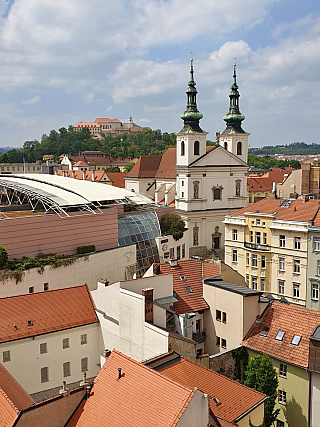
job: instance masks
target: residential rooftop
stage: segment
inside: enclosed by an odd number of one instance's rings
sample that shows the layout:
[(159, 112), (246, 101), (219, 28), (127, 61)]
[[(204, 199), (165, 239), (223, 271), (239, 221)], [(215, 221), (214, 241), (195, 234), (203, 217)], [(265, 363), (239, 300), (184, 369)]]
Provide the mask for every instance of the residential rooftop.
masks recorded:
[(41, 292), (2, 298), (0, 300), (0, 343), (26, 338), (86, 325), (98, 322), (93, 301), (87, 285), (80, 286)]
[(257, 319), (248, 332), (242, 343), (246, 347), (255, 351), (268, 354), (270, 356), (304, 368), (308, 368), (309, 354), (310, 337), (316, 326), (320, 324), (320, 312), (275, 301), (265, 310), (260, 319)]
[(245, 297), (250, 296), (255, 296), (255, 295), (259, 296), (263, 294), (263, 292), (247, 287), (227, 282), (223, 281), (220, 276), (216, 276), (211, 278), (205, 279), (205, 283), (208, 285), (216, 287), (235, 293), (240, 294)]

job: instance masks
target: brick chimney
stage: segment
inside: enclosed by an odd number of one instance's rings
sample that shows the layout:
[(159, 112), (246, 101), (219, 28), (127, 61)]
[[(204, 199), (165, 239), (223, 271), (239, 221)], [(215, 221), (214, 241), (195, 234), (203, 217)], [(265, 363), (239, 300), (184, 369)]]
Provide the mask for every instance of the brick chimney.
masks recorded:
[(302, 173), (301, 178), (301, 194), (306, 194), (310, 192), (310, 176), (311, 164), (309, 163), (302, 163), (301, 166)]
[(162, 273), (161, 272), (160, 265), (156, 263), (154, 263), (153, 266), (153, 273), (154, 275), (158, 275)]
[(142, 289), (142, 294), (145, 298), (145, 321), (149, 323), (153, 324), (153, 288), (144, 288), (146, 289)]

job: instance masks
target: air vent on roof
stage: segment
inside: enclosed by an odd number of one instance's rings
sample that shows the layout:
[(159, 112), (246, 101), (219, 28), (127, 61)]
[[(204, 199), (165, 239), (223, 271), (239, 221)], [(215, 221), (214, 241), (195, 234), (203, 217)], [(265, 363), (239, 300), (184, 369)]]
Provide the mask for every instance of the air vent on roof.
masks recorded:
[(28, 320), (27, 323), (28, 326), (34, 325), (33, 324), (32, 320)]
[(285, 333), (284, 331), (279, 330), (279, 331), (275, 339), (275, 340), (282, 341), (283, 339), (283, 337)]
[(189, 293), (193, 293), (192, 288), (189, 286), (186, 287), (186, 288), (188, 292)]
[(214, 398), (213, 396), (212, 401), (217, 405), (220, 403), (218, 399), (215, 397)]
[(186, 277), (184, 275), (180, 275), (180, 280), (182, 281), (186, 281)]
[(298, 346), (300, 342), (301, 338), (302, 337), (298, 335), (294, 335), (294, 336), (291, 342), (292, 345)]

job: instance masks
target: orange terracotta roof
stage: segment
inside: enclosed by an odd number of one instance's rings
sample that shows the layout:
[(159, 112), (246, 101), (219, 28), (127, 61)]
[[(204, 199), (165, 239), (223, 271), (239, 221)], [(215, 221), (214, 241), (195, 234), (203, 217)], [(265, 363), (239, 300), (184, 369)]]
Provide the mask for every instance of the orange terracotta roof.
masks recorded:
[(118, 119), (114, 118), (116, 119), (104, 118), (97, 118), (95, 121), (95, 123), (121, 123)]
[(85, 180), (92, 181), (92, 172), (94, 173), (94, 182), (108, 182), (108, 180), (104, 180), (104, 177), (108, 177), (105, 171), (81, 171), (75, 170), (77, 171), (67, 170), (57, 170), (55, 175), (66, 177), (82, 180), (83, 180), (83, 174), (85, 174)]
[[(99, 427), (107, 425), (115, 427), (129, 425), (144, 427), (154, 426), (161, 427), (167, 427), (176, 426), (179, 420), (187, 407), (195, 392), (195, 389), (180, 384), (161, 374), (135, 361), (117, 351), (113, 350), (96, 378), (88, 400), (84, 402), (69, 422), (66, 427)], [(118, 382), (118, 368), (120, 368), (123, 375)]]
[(3, 391), (0, 387), (0, 426), (5, 427), (12, 427), (15, 423), (16, 420), (18, 416), (19, 410), (17, 410), (11, 401)]
[[(274, 216), (275, 219), (280, 220), (295, 221), (308, 222), (312, 220), (318, 212), (319, 208), (319, 202), (316, 200), (308, 200), (307, 202), (303, 203), (302, 199), (297, 199), (293, 200), (289, 207), (280, 207), (280, 206), (284, 199), (276, 199), (273, 197), (265, 198), (249, 206), (240, 209), (234, 212), (232, 212), (231, 216), (243, 216), (247, 213), (256, 213), (274, 214), (272, 213), (277, 212)], [(319, 220), (316, 216), (317, 221), (320, 223), (320, 217)]]
[(73, 165), (77, 167), (83, 166), (84, 167), (88, 167), (88, 164), (82, 161), (78, 161), (78, 162)]
[[(203, 264), (201, 260), (193, 259), (195, 260), (190, 260), (178, 261), (177, 267), (171, 267), (168, 263), (160, 264), (160, 270), (162, 274), (173, 274), (173, 289), (177, 295), (178, 302), (174, 303), (174, 307), (178, 314), (188, 313), (203, 310), (209, 308), (209, 307), (203, 297), (202, 265)], [(207, 268), (215, 275), (219, 275), (219, 266), (211, 266)], [(191, 287), (192, 293), (188, 292), (187, 287)], [(183, 275), (186, 280), (180, 280)]]
[(263, 177), (252, 177), (248, 176), (247, 179), (247, 183), (249, 192), (251, 192), (272, 191), (273, 185), (273, 181), (271, 178)]
[[(309, 351), (309, 338), (313, 330), (320, 322), (320, 312), (275, 301), (268, 309), (260, 322), (255, 322), (251, 327), (242, 343), (246, 347), (259, 352), (264, 352), (270, 356), (306, 368), (308, 367)], [(302, 337), (298, 346), (290, 344), (295, 334)], [(285, 332), (282, 342), (275, 340), (279, 330)], [(261, 337), (260, 332), (269, 327), (267, 337)]]
[(77, 128), (92, 128), (90, 127), (96, 128), (100, 128), (100, 125), (98, 123), (92, 122), (78, 122), (77, 124), (72, 127)]
[(203, 262), (203, 279), (205, 279), (216, 276), (220, 274), (220, 266), (217, 264), (212, 264), (207, 262)]
[(291, 170), (274, 170), (266, 172), (263, 176), (263, 177), (270, 178), (273, 182), (282, 183), (285, 178), (290, 174), (293, 169), (294, 168), (288, 168)]
[[(235, 421), (245, 413), (255, 406), (264, 401), (266, 395), (254, 390), (187, 359), (181, 357), (181, 360), (161, 369), (160, 372), (177, 381), (189, 387), (196, 387), (211, 398), (209, 402), (210, 408), (216, 417), (220, 418), (230, 423)], [(212, 399), (216, 397), (220, 403), (217, 406)]]
[(172, 147), (174, 148), (168, 148), (162, 156), (156, 175), (155, 175), (157, 179), (176, 179), (176, 173), (175, 169), (176, 163), (176, 148)]
[(28, 408), (35, 403), (29, 395), (4, 367), (1, 363), (0, 365), (0, 388), (12, 402), (16, 408), (20, 411), (24, 410)]
[(141, 156), (135, 164), (131, 171), (126, 174), (126, 177), (135, 178), (150, 178), (154, 179), (156, 175), (161, 159), (161, 156)]
[[(93, 302), (88, 287), (85, 285), (81, 286), (67, 288), (2, 298), (0, 298), (0, 343), (14, 340), (48, 333), (85, 325), (98, 322)], [(32, 321), (32, 325), (28, 325), (28, 321)]]
[(124, 177), (126, 174), (122, 172), (116, 172), (112, 173), (108, 172), (106, 174), (112, 182), (113, 186), (115, 186), (121, 188), (125, 188), (125, 182)]

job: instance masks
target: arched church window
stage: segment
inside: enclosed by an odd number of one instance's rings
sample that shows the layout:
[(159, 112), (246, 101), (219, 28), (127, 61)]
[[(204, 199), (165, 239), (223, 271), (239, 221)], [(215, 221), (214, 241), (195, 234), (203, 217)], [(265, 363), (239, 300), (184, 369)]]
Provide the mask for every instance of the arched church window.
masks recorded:
[(183, 141), (181, 141), (181, 156), (184, 156), (185, 154), (185, 142)]
[(200, 153), (200, 146), (199, 141), (195, 141), (194, 144), (194, 155), (199, 155)]
[(224, 147), (227, 151), (228, 149), (228, 143), (226, 140), (224, 143)]
[(193, 181), (193, 194), (194, 192), (193, 197), (196, 199), (200, 198), (199, 197), (199, 181), (195, 181), (194, 183)]
[(242, 143), (239, 141), (237, 144), (237, 155), (242, 155)]
[(236, 180), (236, 196), (239, 197), (240, 197), (241, 189), (241, 180)]

